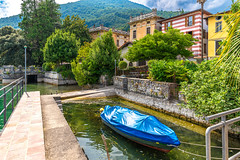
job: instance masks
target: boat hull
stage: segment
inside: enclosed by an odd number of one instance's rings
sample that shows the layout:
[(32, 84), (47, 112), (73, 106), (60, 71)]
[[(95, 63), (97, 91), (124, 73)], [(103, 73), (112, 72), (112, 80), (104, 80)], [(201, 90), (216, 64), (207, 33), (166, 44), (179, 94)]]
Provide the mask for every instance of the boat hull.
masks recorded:
[(103, 120), (102, 120), (105, 125), (106, 125), (119, 134), (124, 137), (132, 141), (145, 146), (150, 148), (154, 149), (167, 153), (173, 149), (174, 147), (175, 149), (175, 147), (165, 144), (158, 142), (147, 141), (133, 136), (127, 134), (120, 131), (108, 123)]

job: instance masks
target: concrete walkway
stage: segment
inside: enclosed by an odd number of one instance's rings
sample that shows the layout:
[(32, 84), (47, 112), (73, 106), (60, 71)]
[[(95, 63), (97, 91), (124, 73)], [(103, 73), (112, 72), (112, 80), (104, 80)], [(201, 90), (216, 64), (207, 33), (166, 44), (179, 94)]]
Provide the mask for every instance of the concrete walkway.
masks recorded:
[(61, 112), (52, 96), (41, 96), (41, 100), (43, 115), (43, 121), (45, 141), (46, 155), (46, 159), (51, 160), (87, 160), (87, 158), (84, 153), (77, 140), (70, 128), (62, 113)]
[(114, 90), (114, 86), (106, 86), (108, 87), (100, 88), (101, 89), (86, 90), (78, 91), (68, 92), (60, 94), (53, 95), (53, 96), (60, 97), (61, 97), (62, 100), (67, 99), (78, 97), (88, 96), (89, 95), (98, 94), (98, 98), (100, 96), (104, 97), (117, 95), (116, 94)]
[(16, 107), (4, 129), (0, 138), (0, 160), (23, 160), (25, 159), (30, 160), (45, 160), (45, 155), (44, 140), (43, 129), (42, 114), (40, 100), (40, 92), (31, 92), (27, 93), (30, 95), (29, 99), (25, 93)]

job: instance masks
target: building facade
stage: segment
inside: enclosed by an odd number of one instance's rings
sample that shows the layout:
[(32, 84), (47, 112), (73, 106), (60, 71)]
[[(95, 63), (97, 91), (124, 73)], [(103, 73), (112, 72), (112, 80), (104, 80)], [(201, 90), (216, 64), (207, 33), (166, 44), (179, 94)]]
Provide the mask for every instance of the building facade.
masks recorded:
[(152, 9), (152, 13), (142, 14), (141, 15), (133, 18), (134, 17), (130, 17), (130, 22), (128, 23), (130, 26), (130, 41), (138, 40), (142, 38), (148, 34), (153, 34), (155, 29), (160, 30), (161, 30), (161, 24), (157, 22), (160, 20), (165, 18), (157, 16), (157, 9)]
[(217, 15), (212, 15), (204, 19), (208, 20), (208, 31), (209, 29), (208, 36), (208, 56), (211, 58), (218, 57), (216, 56), (220, 55), (221, 50), (219, 49), (221, 45), (220, 44), (222, 41), (223, 40), (227, 37), (228, 33), (227, 32), (228, 28), (226, 23), (224, 20), (224, 16), (221, 14), (215, 14)]
[(112, 28), (105, 27), (102, 25), (98, 26), (100, 27), (95, 27), (94, 25), (94, 27), (89, 29), (90, 34), (93, 40), (105, 33), (109, 31), (111, 29), (112, 29), (113, 36), (114, 42), (118, 48), (122, 46), (123, 44), (128, 42), (130, 41), (130, 37), (129, 32), (124, 31), (115, 29), (116, 28)]
[[(205, 18), (202, 25), (201, 23), (201, 9), (197, 10), (186, 13), (173, 17), (166, 19), (161, 20), (158, 22), (162, 24), (162, 31), (165, 32), (170, 26), (176, 29), (180, 29), (180, 31), (186, 34), (191, 34), (193, 37), (194, 38), (198, 40), (190, 49), (193, 52), (194, 58), (200, 58), (201, 56), (201, 46), (203, 45), (203, 51), (204, 57), (206, 57), (208, 53), (206, 52), (208, 52), (207, 47), (208, 49), (208, 36), (207, 32), (208, 32), (207, 20)], [(204, 32), (203, 39), (203, 43), (202, 45), (201, 42), (202, 35), (201, 30), (201, 26), (203, 25)], [(208, 16), (212, 14), (204, 10), (203, 15), (203, 17), (207, 17)]]

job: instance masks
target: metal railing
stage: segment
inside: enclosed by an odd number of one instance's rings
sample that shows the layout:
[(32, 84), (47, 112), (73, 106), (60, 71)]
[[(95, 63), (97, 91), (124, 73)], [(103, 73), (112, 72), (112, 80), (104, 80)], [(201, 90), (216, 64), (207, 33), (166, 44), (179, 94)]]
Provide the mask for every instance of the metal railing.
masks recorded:
[[(6, 124), (7, 120), (7, 109), (10, 104), (11, 106), (12, 112), (14, 109), (14, 100), (16, 97), (16, 102), (17, 104), (23, 94), (23, 77), (20, 78), (7, 85), (0, 89), (0, 93), (2, 92), (4, 93), (0, 95), (0, 99), (3, 98), (3, 108), (0, 112), (0, 117), (3, 113), (4, 115), (4, 125)], [(10, 93), (11, 93), (11, 96), (9, 102), (7, 99), (7, 94)], [(14, 95), (14, 88), (16, 88), (16, 92)]]
[(211, 132), (214, 130), (222, 128), (222, 159), (224, 160), (228, 160), (228, 157), (229, 159), (230, 160), (234, 160), (238, 157), (240, 157), (240, 152), (238, 153), (229, 158), (229, 154), (228, 141), (228, 125), (232, 124), (236, 122), (240, 121), (240, 116), (232, 119), (228, 120), (226, 118), (227, 115), (235, 113), (240, 112), (240, 108), (236, 108), (236, 109), (231, 110), (216, 114), (206, 117), (206, 119), (207, 121), (219, 118), (221, 117), (221, 122), (218, 123), (207, 128), (205, 136), (206, 144), (206, 160), (211, 160)]

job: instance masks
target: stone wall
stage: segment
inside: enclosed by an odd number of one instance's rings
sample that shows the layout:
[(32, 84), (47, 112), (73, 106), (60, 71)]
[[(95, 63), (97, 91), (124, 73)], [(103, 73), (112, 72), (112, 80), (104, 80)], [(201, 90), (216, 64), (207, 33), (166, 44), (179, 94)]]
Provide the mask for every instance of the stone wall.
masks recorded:
[[(171, 115), (194, 123), (200, 124), (204, 126), (210, 126), (204, 119), (204, 117), (200, 117), (195, 114), (194, 110), (182, 107), (181, 103), (184, 103), (184, 95), (178, 92), (178, 85), (174, 83), (170, 83), (153, 81), (146, 79), (131, 78), (116, 76), (114, 79), (114, 88), (117, 95), (121, 97), (130, 101), (144, 105), (151, 108)], [(229, 133), (235, 137), (239, 137), (240, 127), (233, 127), (231, 124), (229, 127)]]
[(174, 83), (170, 83), (153, 81), (146, 79), (131, 78), (116, 76), (115, 78), (114, 76), (114, 81), (115, 91), (117, 95), (125, 99), (145, 105), (157, 110), (159, 110), (163, 112), (168, 113), (177, 117), (194, 122), (195, 123), (199, 123), (203, 124), (206, 123), (202, 118), (197, 116), (194, 112), (195, 111), (185, 108), (184, 109), (181, 105), (183, 102), (178, 99), (178, 85)]
[(71, 85), (76, 84), (78, 83), (74, 80), (69, 79), (65, 78), (62, 77), (62, 75), (56, 72), (51, 71), (49, 72), (45, 72), (44, 81), (46, 83), (52, 84), (55, 85)]

